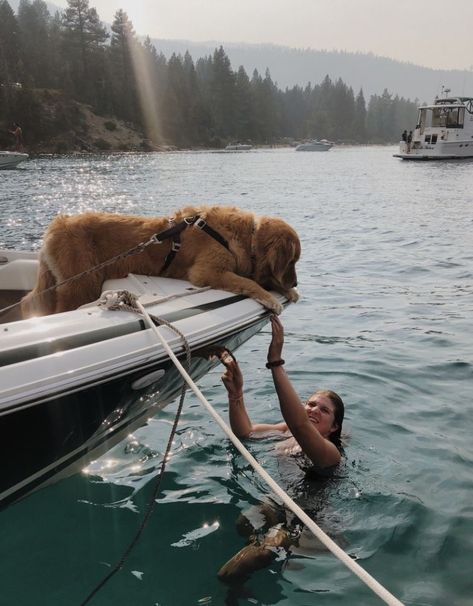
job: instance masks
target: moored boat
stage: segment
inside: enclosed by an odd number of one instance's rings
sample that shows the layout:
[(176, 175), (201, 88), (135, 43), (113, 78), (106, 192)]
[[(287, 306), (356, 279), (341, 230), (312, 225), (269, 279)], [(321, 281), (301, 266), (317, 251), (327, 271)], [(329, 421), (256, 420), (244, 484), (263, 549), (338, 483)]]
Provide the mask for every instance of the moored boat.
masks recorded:
[(232, 144), (228, 144), (225, 148), (225, 150), (230, 151), (248, 151), (252, 149), (254, 147), (250, 144), (236, 143), (230, 143)]
[[(412, 141), (400, 141), (399, 153), (393, 156), (406, 160), (425, 160), (460, 159), (473, 157), (473, 97), (453, 96), (447, 96), (435, 99), (433, 104), (419, 107), (417, 123), (411, 137)], [(450, 89), (445, 89), (444, 94), (450, 93)]]
[[(5, 464), (0, 483), (0, 506), (4, 506), (21, 498), (38, 488), (77, 471), (105, 452), (177, 397), (183, 384), (181, 377), (151, 328), (147, 327), (141, 316), (129, 311), (111, 311), (93, 304), (68, 312), (22, 320), (17, 307), (12, 307), (35, 283), (38, 264), (36, 254), (3, 250), (0, 254), (0, 309), (11, 308), (0, 316), (2, 339), (0, 345), (0, 450)], [(149, 313), (173, 324), (187, 339), (192, 355), (190, 374), (195, 381), (206, 374), (217, 362), (208, 356), (215, 348), (225, 346), (233, 350), (257, 333), (268, 321), (270, 313), (258, 303), (241, 295), (207, 288), (199, 289), (186, 281), (157, 277), (130, 275), (126, 278), (106, 281), (103, 286), (104, 291), (126, 290), (137, 295)], [(159, 330), (181, 362), (185, 359), (185, 349), (180, 338), (168, 326), (160, 325)], [(273, 293), (284, 305), (284, 297)]]
[(319, 140), (314, 139), (310, 141), (302, 143), (296, 146), (295, 151), (326, 151), (330, 150), (333, 146), (333, 144), (325, 139)]
[(0, 169), (8, 169), (15, 168), (19, 164), (29, 158), (28, 154), (19, 152), (9, 151), (0, 151)]

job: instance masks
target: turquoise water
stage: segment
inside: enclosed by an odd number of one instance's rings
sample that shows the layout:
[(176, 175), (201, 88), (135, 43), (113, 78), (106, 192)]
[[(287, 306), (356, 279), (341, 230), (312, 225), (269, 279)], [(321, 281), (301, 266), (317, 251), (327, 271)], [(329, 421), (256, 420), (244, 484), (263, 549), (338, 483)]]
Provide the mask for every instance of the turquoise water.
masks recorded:
[[(38, 248), (45, 225), (59, 212), (77, 212), (89, 209), (165, 215), (190, 202), (231, 204), (287, 219), (301, 235), (303, 255), (298, 267), (301, 301), (284, 312), (286, 368), (302, 398), (318, 387), (333, 388), (346, 402), (346, 458), (339, 477), (325, 485), (309, 484), (295, 463), (276, 458), (271, 441), (250, 441), (249, 447), (270, 473), (352, 557), (407, 605), (472, 604), (473, 513), (472, 500), (473, 368), (471, 334), (473, 315), (473, 162), (405, 163), (391, 158), (395, 148), (336, 148), (325, 154), (296, 154), (290, 149), (227, 154), (207, 152), (38, 159), (17, 170), (0, 173), (0, 247)], [(215, 578), (219, 567), (247, 542), (235, 529), (238, 515), (266, 498), (267, 489), (192, 396), (188, 395), (158, 503), (146, 532), (121, 571), (89, 603), (100, 605), (326, 605), (372, 605), (382, 602), (314, 539), (253, 576), (245, 585), (229, 589)], [(0, 604), (53, 606), (80, 604), (121, 556), (138, 527), (152, 490), (176, 408), (174, 404), (82, 473), (44, 489), (0, 513)], [(281, 419), (268, 371), (264, 367), (269, 335), (267, 329), (236, 352), (246, 379), (246, 402), (252, 418), (261, 422)], [(205, 395), (225, 417), (227, 408), (218, 370), (200, 382)], [(18, 435), (18, 450), (27, 447)]]

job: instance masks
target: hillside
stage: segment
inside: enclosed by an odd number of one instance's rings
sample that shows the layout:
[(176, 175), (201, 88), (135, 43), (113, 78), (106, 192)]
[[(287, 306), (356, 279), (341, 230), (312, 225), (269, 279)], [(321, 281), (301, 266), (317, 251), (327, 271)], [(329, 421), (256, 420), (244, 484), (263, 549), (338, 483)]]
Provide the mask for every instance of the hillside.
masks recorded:
[[(11, 91), (11, 103), (15, 108), (15, 114), (22, 117), (21, 122), (25, 146), (30, 153), (65, 153), (85, 151), (91, 152), (108, 151), (148, 151), (155, 148), (144, 138), (143, 134), (118, 119), (97, 115), (90, 106), (73, 100), (61, 91), (46, 89), (37, 89), (26, 92), (21, 90)], [(4, 120), (0, 122), (0, 147), (6, 149), (12, 146), (14, 139), (8, 134), (9, 122)]]

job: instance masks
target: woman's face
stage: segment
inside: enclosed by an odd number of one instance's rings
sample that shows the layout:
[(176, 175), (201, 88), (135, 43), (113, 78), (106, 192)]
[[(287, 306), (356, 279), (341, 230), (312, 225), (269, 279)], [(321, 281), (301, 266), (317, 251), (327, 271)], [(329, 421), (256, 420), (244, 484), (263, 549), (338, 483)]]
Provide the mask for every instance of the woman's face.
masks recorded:
[(314, 425), (323, 437), (327, 438), (338, 428), (335, 419), (335, 408), (329, 397), (316, 391), (306, 402), (305, 407), (310, 420)]

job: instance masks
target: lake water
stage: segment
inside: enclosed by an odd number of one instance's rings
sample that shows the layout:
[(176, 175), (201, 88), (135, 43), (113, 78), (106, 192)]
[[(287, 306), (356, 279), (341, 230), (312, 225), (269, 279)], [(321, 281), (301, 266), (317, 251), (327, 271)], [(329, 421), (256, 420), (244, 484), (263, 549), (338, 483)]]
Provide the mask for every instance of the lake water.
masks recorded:
[[(0, 247), (38, 249), (45, 226), (57, 213), (93, 210), (165, 215), (186, 204), (230, 204), (287, 219), (300, 234), (303, 252), (298, 271), (301, 301), (284, 311), (286, 368), (302, 398), (320, 386), (340, 392), (346, 404), (346, 458), (338, 478), (321, 487), (306, 481), (296, 465), (276, 458), (270, 441), (249, 441), (249, 449), (273, 476), (353, 558), (406, 604), (420, 606), (468, 605), (473, 603), (473, 471), (473, 343), (473, 162), (406, 163), (392, 158), (393, 147), (346, 147), (323, 154), (297, 153), (290, 149), (227, 153), (200, 152), (35, 159), (17, 170), (0, 172)], [(238, 515), (266, 498), (267, 488), (224, 437), (193, 395), (188, 396), (157, 506), (144, 534), (124, 566), (89, 603), (102, 606), (281, 605), (374, 605), (382, 602), (314, 539), (252, 576), (245, 585), (229, 589), (215, 577), (220, 566), (247, 543), (235, 528)], [(0, 513), (0, 604), (78, 606), (119, 559), (140, 524), (175, 412), (172, 405), (91, 467), (89, 475), (79, 474), (45, 489)], [(267, 329), (236, 352), (246, 378), (246, 400), (252, 419), (269, 422), (281, 419), (269, 372), (264, 367), (270, 334)], [(219, 370), (200, 382), (205, 395), (226, 418), (227, 407)], [(17, 449), (28, 448), (18, 435)]]

